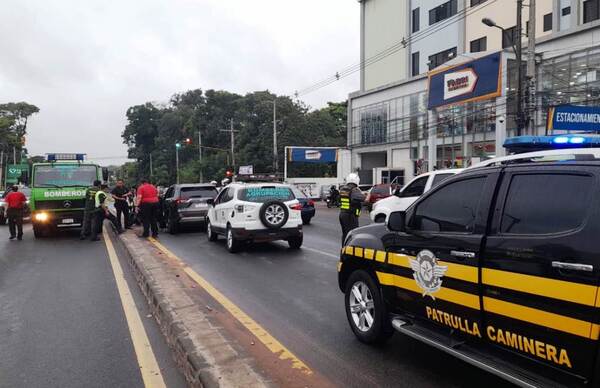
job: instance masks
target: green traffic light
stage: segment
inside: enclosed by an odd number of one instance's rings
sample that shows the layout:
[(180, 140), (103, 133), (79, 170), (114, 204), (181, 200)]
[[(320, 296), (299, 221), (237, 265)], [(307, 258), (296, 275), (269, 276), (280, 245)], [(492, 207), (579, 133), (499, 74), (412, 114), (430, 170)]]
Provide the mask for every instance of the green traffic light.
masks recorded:
[(175, 144), (176, 148), (180, 148), (181, 146), (181, 144), (179, 143), (177, 143)]

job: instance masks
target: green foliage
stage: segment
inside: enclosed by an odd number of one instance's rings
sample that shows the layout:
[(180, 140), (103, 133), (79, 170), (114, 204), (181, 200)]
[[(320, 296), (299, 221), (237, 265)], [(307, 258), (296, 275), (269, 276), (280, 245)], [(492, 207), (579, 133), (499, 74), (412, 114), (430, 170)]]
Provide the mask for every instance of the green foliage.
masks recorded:
[(39, 107), (24, 102), (16, 102), (18, 103), (9, 102), (0, 104), (0, 149), (7, 153), (12, 151), (14, 147), (19, 155), (23, 149), (24, 136), (26, 135), (28, 120), (32, 115), (39, 112)]
[[(122, 136), (129, 149), (129, 156), (137, 161), (136, 171), (128, 170), (128, 174), (136, 174), (136, 181), (143, 177), (149, 177), (159, 185), (170, 185), (176, 180), (175, 143), (180, 142), (182, 146), (179, 151), (180, 182), (199, 182), (201, 170), (205, 181), (222, 179), (230, 166), (230, 134), (221, 130), (228, 130), (232, 118), (236, 132), (235, 149), (236, 166), (252, 164), (256, 173), (271, 173), (273, 168), (273, 100), (276, 100), (279, 166), (283, 166), (285, 146), (344, 146), (346, 142), (346, 103), (329, 103), (325, 108), (309, 112), (305, 105), (286, 96), (277, 96), (265, 90), (243, 95), (222, 91), (196, 89), (172, 96), (168, 104), (162, 105), (147, 103), (130, 107), (127, 111), (128, 122)], [(202, 164), (199, 161), (198, 132), (202, 133)], [(191, 144), (184, 144), (185, 138), (191, 138)], [(150, 165), (153, 173), (150, 177)]]

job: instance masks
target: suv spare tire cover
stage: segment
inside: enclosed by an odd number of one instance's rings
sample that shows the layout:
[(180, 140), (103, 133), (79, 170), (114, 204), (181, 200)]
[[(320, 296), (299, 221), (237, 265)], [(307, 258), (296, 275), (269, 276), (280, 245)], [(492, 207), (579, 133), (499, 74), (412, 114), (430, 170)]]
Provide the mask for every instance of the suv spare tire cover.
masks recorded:
[(270, 229), (276, 229), (280, 228), (285, 225), (289, 217), (289, 212), (287, 206), (283, 202), (276, 200), (272, 200), (266, 202), (261, 206), (259, 214), (261, 222), (263, 223), (263, 225)]

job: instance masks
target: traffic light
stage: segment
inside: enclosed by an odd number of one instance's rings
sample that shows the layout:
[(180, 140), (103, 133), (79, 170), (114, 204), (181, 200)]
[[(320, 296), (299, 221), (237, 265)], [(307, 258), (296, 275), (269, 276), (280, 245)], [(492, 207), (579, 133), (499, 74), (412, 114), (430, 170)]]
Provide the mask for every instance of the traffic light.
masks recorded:
[(192, 141), (191, 138), (186, 138), (185, 141), (186, 144), (189, 145), (193, 142)]
[(226, 172), (226, 176), (229, 177), (231, 177), (233, 174), (231, 170), (227, 170)]
[(180, 148), (181, 146), (181, 145), (179, 142), (175, 144), (176, 149), (177, 148)]

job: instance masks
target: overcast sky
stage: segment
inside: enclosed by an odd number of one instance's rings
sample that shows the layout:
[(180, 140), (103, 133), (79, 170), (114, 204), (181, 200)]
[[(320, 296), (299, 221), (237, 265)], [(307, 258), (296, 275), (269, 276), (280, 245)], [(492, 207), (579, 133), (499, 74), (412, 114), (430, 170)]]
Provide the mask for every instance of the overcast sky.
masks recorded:
[[(196, 88), (225, 90), (241, 93), (268, 89), (278, 94), (291, 95), (359, 61), (359, 6), (355, 0), (3, 0), (0, 18), (0, 102), (24, 101), (37, 105), (41, 111), (30, 122), (27, 146), (32, 155), (50, 152), (84, 152), (93, 157), (102, 157), (103, 165), (127, 154), (120, 135), (126, 123), (125, 112), (128, 107), (148, 101), (166, 102), (172, 94)], [(301, 98), (312, 107), (319, 108), (327, 102), (346, 99), (348, 93), (358, 88), (357, 74)]]

